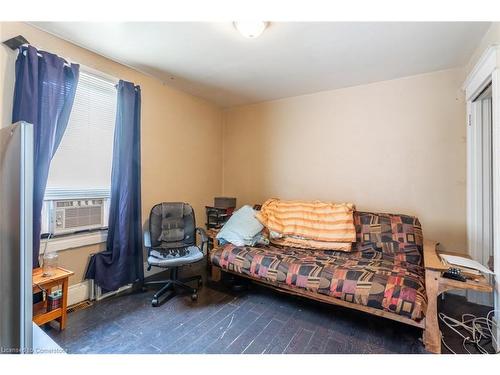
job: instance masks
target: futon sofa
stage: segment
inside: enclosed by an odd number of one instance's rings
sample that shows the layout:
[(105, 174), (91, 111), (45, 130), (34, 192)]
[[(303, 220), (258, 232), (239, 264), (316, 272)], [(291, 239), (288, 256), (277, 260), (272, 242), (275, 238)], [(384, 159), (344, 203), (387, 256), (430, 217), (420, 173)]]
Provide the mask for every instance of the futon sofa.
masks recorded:
[[(432, 316), (432, 324), (427, 326), (425, 318), (428, 312), (428, 299), (426, 291), (426, 272), (424, 266), (424, 252), (429, 252), (435, 256), (435, 243), (428, 242), (425, 251), (420, 221), (413, 216), (360, 212), (354, 211), (354, 218), (356, 233), (356, 242), (350, 252), (290, 248), (270, 244), (265, 246), (235, 246), (229, 243), (215, 247), (210, 253), (213, 280), (220, 280), (222, 272), (233, 273), (274, 288), (280, 291), (332, 304), (341, 305), (397, 321), (424, 329), (424, 343), (430, 352), (440, 352), (440, 335), (436, 316)], [(432, 315), (437, 315), (434, 301)]]

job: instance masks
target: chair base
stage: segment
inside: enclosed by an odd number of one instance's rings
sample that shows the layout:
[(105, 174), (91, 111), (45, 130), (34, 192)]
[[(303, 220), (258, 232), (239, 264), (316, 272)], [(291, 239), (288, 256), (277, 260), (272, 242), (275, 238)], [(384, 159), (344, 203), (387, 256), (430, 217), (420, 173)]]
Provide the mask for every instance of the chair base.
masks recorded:
[[(159, 306), (162, 303), (176, 295), (176, 287), (184, 290), (191, 294), (191, 299), (195, 302), (198, 298), (198, 289), (192, 287), (187, 284), (188, 282), (197, 281), (197, 288), (201, 287), (202, 283), (202, 279), (201, 275), (197, 275), (190, 277), (182, 279), (178, 279), (178, 268), (176, 267), (171, 269), (171, 278), (166, 280), (162, 280), (146, 282), (143, 285), (146, 287), (151, 285), (155, 285), (164, 284), (153, 296), (152, 301), (152, 306), (155, 307)], [(168, 291), (172, 292), (160, 301), (160, 297), (164, 296)]]

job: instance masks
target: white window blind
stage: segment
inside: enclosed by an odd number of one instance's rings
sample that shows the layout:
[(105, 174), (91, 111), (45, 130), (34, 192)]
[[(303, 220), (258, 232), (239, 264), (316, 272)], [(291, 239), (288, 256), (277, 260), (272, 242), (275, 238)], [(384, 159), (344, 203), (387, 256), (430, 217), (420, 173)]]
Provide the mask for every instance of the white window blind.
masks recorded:
[(58, 149), (51, 162), (47, 187), (49, 189), (68, 189), (73, 190), (110, 189), (111, 179), (112, 154), (116, 109), (117, 93), (114, 82), (109, 81), (88, 72), (81, 72), (68, 125)]

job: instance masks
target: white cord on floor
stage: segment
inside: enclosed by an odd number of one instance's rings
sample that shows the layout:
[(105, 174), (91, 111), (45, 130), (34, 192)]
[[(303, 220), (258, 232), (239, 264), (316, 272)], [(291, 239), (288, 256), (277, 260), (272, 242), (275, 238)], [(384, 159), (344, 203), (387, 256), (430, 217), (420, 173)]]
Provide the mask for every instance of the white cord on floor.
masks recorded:
[[(443, 323), (460, 336), (463, 340), (462, 344), (467, 353), (472, 354), (467, 347), (467, 345), (474, 345), (479, 352), (483, 354), (495, 354), (487, 351), (483, 346), (490, 341), (493, 345), (493, 347), (498, 349), (498, 343), (494, 331), (497, 330), (497, 325), (494, 320), (489, 317), (500, 310), (491, 310), (486, 317), (477, 317), (472, 314), (463, 314), (460, 321), (450, 317), (443, 313), (438, 314), (439, 318)], [(441, 340), (443, 344), (451, 353), (456, 354), (446, 343), (442, 335)], [(465, 335), (458, 330), (461, 329), (465, 331)]]

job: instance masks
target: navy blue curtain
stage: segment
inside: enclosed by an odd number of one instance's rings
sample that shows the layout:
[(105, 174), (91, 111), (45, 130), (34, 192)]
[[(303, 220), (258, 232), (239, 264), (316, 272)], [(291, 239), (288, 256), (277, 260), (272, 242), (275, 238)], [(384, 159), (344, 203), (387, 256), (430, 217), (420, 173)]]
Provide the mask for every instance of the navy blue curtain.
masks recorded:
[(111, 187), (111, 198), (106, 251), (95, 254), (91, 259), (88, 266), (85, 278), (94, 280), (105, 292), (115, 290), (124, 285), (143, 280), (143, 258), (141, 212), (140, 134), (141, 91), (139, 87), (130, 82), (120, 81), (117, 88), (118, 94), (117, 111), (114, 138)]
[(63, 59), (53, 54), (38, 50), (32, 46), (22, 46), (19, 51), (15, 67), (16, 74), (12, 122), (25, 121), (34, 125), (34, 181), (33, 204), (33, 267), (38, 267), (41, 227), (41, 213), (51, 160), (57, 149), (67, 126), (75, 95), (79, 74), (79, 64), (69, 64)]

